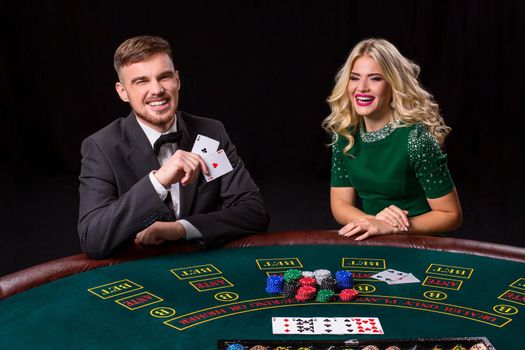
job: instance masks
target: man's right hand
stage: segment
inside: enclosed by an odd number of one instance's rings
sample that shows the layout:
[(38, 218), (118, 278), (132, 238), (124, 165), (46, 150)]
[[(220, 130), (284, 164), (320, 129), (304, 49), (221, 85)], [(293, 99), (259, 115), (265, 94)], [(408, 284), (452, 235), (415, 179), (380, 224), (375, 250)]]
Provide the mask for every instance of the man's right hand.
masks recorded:
[(162, 166), (159, 170), (154, 173), (154, 175), (157, 179), (164, 187), (168, 187), (173, 184), (179, 182), (184, 186), (193, 182), (198, 176), (201, 171), (205, 174), (209, 173), (208, 167), (203, 160), (200, 155), (182, 150), (177, 150)]

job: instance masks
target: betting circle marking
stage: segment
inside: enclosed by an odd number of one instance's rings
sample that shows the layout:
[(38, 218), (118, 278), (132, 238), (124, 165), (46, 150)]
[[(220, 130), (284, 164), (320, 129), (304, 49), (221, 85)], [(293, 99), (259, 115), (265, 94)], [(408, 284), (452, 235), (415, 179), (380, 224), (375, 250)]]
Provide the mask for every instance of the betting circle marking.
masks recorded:
[(498, 304), (493, 307), (493, 310), (498, 313), (504, 315), (513, 315), (518, 313), (518, 309), (516, 307), (509, 305), (502, 304)]
[(158, 307), (151, 310), (150, 311), (150, 315), (157, 318), (167, 318), (172, 316), (176, 314), (176, 312), (173, 308), (165, 307)]
[(430, 290), (431, 291), (427, 291), (423, 294), (425, 298), (432, 300), (444, 300), (449, 296), (444, 292), (440, 291)]
[(239, 297), (240, 296), (236, 293), (232, 292), (218, 292), (220, 293), (215, 294), (214, 298), (219, 301), (224, 302), (228, 302), (237, 300)]
[(360, 285), (355, 285), (354, 288), (355, 289), (361, 293), (365, 293), (364, 294), (368, 293), (372, 293), (377, 290), (375, 289), (377, 288), (372, 285), (368, 284), (358, 284)]

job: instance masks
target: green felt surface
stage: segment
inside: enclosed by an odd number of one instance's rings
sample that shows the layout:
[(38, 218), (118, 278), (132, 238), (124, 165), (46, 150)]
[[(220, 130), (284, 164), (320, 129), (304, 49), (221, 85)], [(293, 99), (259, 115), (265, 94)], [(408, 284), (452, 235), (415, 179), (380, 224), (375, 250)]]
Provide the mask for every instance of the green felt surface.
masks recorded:
[[(131, 262), (98, 269), (59, 280), (0, 301), (0, 349), (217, 349), (217, 339), (360, 339), (486, 336), (497, 349), (513, 349), (525, 345), (525, 265), (521, 263), (454, 253), (389, 247), (327, 246), (280, 246), (220, 250), (202, 253), (166, 256)], [(356, 280), (356, 284), (365, 290), (355, 302), (322, 304), (312, 302), (302, 303), (265, 293), (267, 271), (282, 271), (299, 263), (302, 270), (328, 269), (334, 272), (345, 268), (364, 278)], [(385, 335), (305, 336), (272, 334), (272, 316), (288, 316), (379, 317)], [(413, 284), (390, 285), (365, 278), (386, 268), (413, 273), (422, 282)], [(176, 313), (169, 317), (154, 317), (149, 313), (157, 307), (172, 308)], [(138, 290), (120, 289), (117, 296), (111, 284), (118, 281), (121, 287), (137, 286)], [(225, 292), (227, 297), (238, 295), (236, 300), (218, 300), (217, 294)], [(427, 299), (436, 293), (446, 294), (446, 300)], [(515, 314), (501, 314), (494, 310), (510, 310)], [(434, 285), (422, 285), (425, 280), (432, 280)], [(196, 287), (216, 287), (199, 291)], [(126, 304), (124, 299), (138, 301)], [(157, 297), (160, 301), (148, 305)]]

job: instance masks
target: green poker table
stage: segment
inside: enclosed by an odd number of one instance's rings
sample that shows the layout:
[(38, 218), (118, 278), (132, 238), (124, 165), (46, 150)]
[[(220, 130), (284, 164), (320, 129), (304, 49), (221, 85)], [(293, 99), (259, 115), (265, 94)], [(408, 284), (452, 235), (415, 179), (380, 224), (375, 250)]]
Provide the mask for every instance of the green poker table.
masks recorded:
[[(525, 349), (525, 248), (444, 237), (404, 235), (376, 237), (360, 242), (338, 236), (336, 231), (292, 231), (261, 234), (241, 238), (216, 249), (201, 250), (198, 245), (186, 242), (157, 247), (131, 247), (113, 259), (93, 260), (82, 254), (55, 260), (8, 275), (0, 277), (0, 349), (216, 349), (227, 341), (251, 342), (266, 341), (275, 344), (301, 340), (305, 344), (322, 340), (341, 341), (352, 339), (371, 341), (389, 339), (486, 337), (496, 349)], [(333, 273), (342, 270), (352, 271), (358, 296), (353, 301), (303, 302), (277, 294), (268, 294), (265, 289), (268, 276), (281, 274), (292, 268), (307, 272), (325, 268)], [(272, 334), (272, 317), (378, 317), (384, 334), (307, 335), (299, 334)], [(370, 276), (386, 269), (392, 269), (412, 273), (420, 282), (407, 284), (391, 285), (374, 279)]]

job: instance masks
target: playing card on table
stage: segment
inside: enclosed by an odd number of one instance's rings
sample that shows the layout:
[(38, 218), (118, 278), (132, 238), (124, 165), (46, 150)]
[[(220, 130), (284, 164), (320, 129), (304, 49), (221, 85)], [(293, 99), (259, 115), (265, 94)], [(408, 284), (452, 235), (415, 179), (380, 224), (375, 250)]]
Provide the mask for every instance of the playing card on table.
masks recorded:
[(414, 283), (418, 283), (421, 281), (415, 277), (412, 273), (408, 273), (407, 275), (401, 278), (396, 280), (389, 284), (397, 284)]
[(314, 324), (315, 334), (333, 334), (337, 335), (346, 334), (353, 334), (357, 333), (355, 327), (351, 322), (350, 318), (334, 317), (315, 317), (314, 320)]
[(207, 182), (209, 182), (233, 170), (232, 166), (223, 149), (216, 152), (203, 158), (203, 159), (207, 166), (209, 171), (208, 175), (204, 175)]
[(308, 317), (272, 317), (272, 330), (273, 334), (315, 334), (314, 325), (314, 318)]
[(217, 141), (206, 136), (198, 134), (197, 136), (191, 152), (194, 153), (201, 155), (203, 158), (207, 156), (216, 152), (219, 146), (219, 141)]
[(351, 317), (351, 323), (355, 328), (355, 334), (385, 334), (378, 318), (374, 317)]
[(272, 317), (272, 328), (273, 334), (298, 334), (323, 335), (362, 334), (384, 334), (383, 330), (378, 318), (372, 317)]
[(402, 278), (408, 275), (408, 273), (403, 272), (392, 269), (388, 269), (373, 275), (371, 277), (378, 280), (383, 281), (389, 284), (394, 284), (393, 282)]

